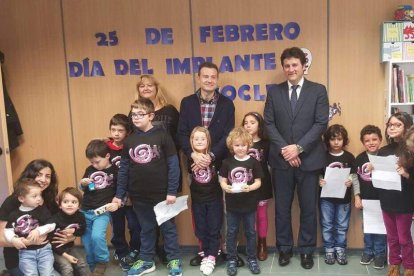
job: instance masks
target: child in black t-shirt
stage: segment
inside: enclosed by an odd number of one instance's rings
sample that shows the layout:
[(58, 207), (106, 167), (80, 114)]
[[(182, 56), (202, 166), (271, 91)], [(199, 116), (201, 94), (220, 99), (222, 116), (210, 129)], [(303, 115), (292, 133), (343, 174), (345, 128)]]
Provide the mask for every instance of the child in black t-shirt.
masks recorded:
[[(82, 200), (82, 195), (75, 187), (68, 187), (61, 192), (58, 198), (58, 202), (60, 209), (50, 220), (52, 222), (56, 224), (56, 231), (68, 234), (72, 234), (78, 237), (84, 234), (86, 225), (85, 216), (79, 210)], [(70, 276), (75, 274), (78, 275), (89, 275), (89, 269), (85, 261), (82, 250), (78, 248), (74, 248), (74, 241), (61, 246), (52, 244), (56, 264), (62, 276)]]
[[(352, 179), (348, 179), (344, 184), (347, 188), (344, 198), (340, 198), (326, 197), (320, 198), (320, 216), (322, 236), (325, 253), (325, 263), (331, 265), (335, 263), (335, 259), (341, 265), (347, 265), (346, 249), (347, 245), (347, 232), (349, 227), (349, 223), (351, 210), (351, 193)], [(336, 124), (328, 128), (324, 135), (324, 141), (328, 149), (327, 156), (327, 167), (334, 168), (351, 168), (351, 177), (357, 178), (354, 172), (354, 156), (345, 149), (349, 141), (346, 129), (342, 125)], [(322, 188), (327, 183), (322, 177), (319, 183)]]
[(49, 223), (50, 213), (43, 203), (43, 199), (41, 195), (41, 189), (37, 183), (32, 179), (20, 179), (17, 184), (14, 192), (21, 204), (17, 210), (11, 212), (4, 232), (5, 239), (14, 245), (19, 251), (19, 268), (23, 275), (31, 275), (35, 272), (37, 274), (46, 276), (57, 275), (53, 268), (54, 259), (51, 244), (48, 242), (44, 244), (26, 246), (21, 238), (25, 238), (30, 241), (36, 240), (39, 236), (47, 234), (51, 232), (55, 229), (55, 223)]
[[(204, 275), (210, 275), (214, 270), (220, 244), (220, 230), (222, 226), (223, 214), (223, 206), (222, 191), (218, 179), (217, 172), (213, 161), (207, 168), (195, 168), (194, 160), (190, 160), (191, 182), (190, 187), (192, 202), (192, 210), (194, 221), (195, 234), (200, 241), (205, 256), (202, 260), (200, 268)], [(190, 136), (190, 142), (193, 152), (208, 154), (211, 146), (211, 140), (209, 132), (207, 128), (201, 126), (194, 128)]]
[[(141, 227), (141, 245), (138, 259), (127, 273), (131, 275), (141, 275), (155, 270), (155, 264), (153, 259), (155, 254), (157, 222), (153, 207), (164, 199), (168, 205), (175, 203), (180, 173), (175, 145), (170, 135), (161, 127), (153, 126), (151, 122), (154, 117), (154, 104), (148, 99), (140, 99), (131, 104), (131, 115), (134, 126), (133, 133), (127, 137), (124, 143), (119, 171), (117, 191), (113, 201), (120, 205), (127, 191), (132, 201), (133, 207)], [(164, 239), (164, 245), (168, 261), (169, 275), (177, 276), (182, 274), (182, 264), (177, 237), (176, 226), (173, 218), (159, 225)]]
[[(85, 250), (87, 262), (94, 275), (104, 275), (109, 258), (109, 250), (107, 245), (106, 236), (107, 227), (110, 221), (110, 214), (107, 212), (115, 212), (118, 208), (118, 204), (110, 203), (115, 193), (117, 174), (117, 169), (111, 163), (109, 149), (103, 140), (91, 140), (88, 145), (85, 153), (91, 164), (85, 171), (83, 178), (80, 182), (80, 186), (84, 193), (83, 197), (82, 212), (84, 213), (86, 221), (86, 229), (82, 239)], [(106, 207), (104, 212), (95, 213), (95, 209), (104, 206)]]
[(256, 211), (258, 199), (256, 190), (260, 187), (263, 174), (260, 163), (255, 159), (248, 155), (248, 151), (253, 143), (252, 136), (242, 127), (237, 127), (232, 130), (226, 140), (227, 146), (234, 155), (224, 160), (221, 167), (220, 172), (221, 179), (220, 184), (225, 193), (227, 228), (227, 255), (228, 259), (227, 266), (227, 274), (231, 276), (237, 274), (237, 239), (240, 223), (243, 223), (246, 239), (247, 264), (250, 270), (254, 274), (260, 274), (260, 268), (257, 261), (256, 242), (256, 231), (255, 227), (256, 221)]

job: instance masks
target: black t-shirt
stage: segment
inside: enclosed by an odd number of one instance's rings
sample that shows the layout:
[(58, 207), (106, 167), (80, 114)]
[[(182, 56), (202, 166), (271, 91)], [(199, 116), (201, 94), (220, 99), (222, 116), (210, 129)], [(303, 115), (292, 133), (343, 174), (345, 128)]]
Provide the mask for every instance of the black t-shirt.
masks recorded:
[[(392, 213), (403, 213), (405, 214), (414, 212), (414, 172), (412, 168), (408, 170), (409, 176), (410, 174), (409, 180), (401, 176), (401, 191), (394, 190), (378, 189), (379, 196), (382, 210)], [(386, 156), (393, 155), (397, 154), (398, 143), (392, 143), (381, 148), (378, 153), (378, 156)]]
[(84, 194), (82, 206), (82, 210), (86, 210), (95, 209), (100, 207), (108, 203), (111, 203), (116, 191), (117, 167), (112, 165), (111, 167), (105, 169), (100, 171), (91, 166), (88, 167), (85, 172), (83, 178), (91, 178), (95, 186), (95, 190), (90, 191), (87, 186), (83, 188)]
[[(61, 210), (51, 217), (48, 223), (56, 223), (56, 227), (54, 232), (50, 233), (49, 237), (52, 238), (55, 232), (66, 229), (75, 228), (74, 236), (80, 237), (85, 231), (86, 223), (84, 213), (77, 211), (73, 215), (68, 215)], [(52, 242), (53, 251), (59, 255), (61, 255), (74, 246), (74, 242), (71, 242), (57, 248), (58, 244), (53, 244)]]
[[(351, 172), (349, 173), (355, 173), (355, 169), (354, 165), (355, 159), (353, 155), (349, 152), (348, 151), (344, 151), (341, 155), (337, 156), (333, 155), (328, 152), (327, 153), (327, 166), (325, 167), (336, 168), (351, 168)], [(351, 187), (346, 188), (346, 193), (344, 198), (323, 198), (321, 199), (327, 200), (333, 203), (340, 204), (350, 203), (351, 201)]]
[(119, 147), (113, 144), (113, 140), (111, 139), (106, 142), (106, 143), (110, 151), (110, 160), (112, 165), (116, 167), (114, 168), (119, 168), (120, 164), (121, 156), (123, 147)]
[[(235, 183), (247, 183), (248, 186), (254, 183), (255, 179), (263, 177), (263, 172), (260, 163), (255, 159), (249, 156), (248, 160), (241, 161), (237, 160), (233, 155), (223, 161), (222, 166), (220, 169), (220, 176), (227, 178), (229, 186)], [(241, 212), (251, 212), (255, 211), (257, 207), (258, 197), (258, 190), (249, 192), (233, 193), (225, 193), (226, 209), (230, 211)]]
[(146, 132), (135, 131), (125, 139), (122, 155), (122, 160), (127, 159), (129, 164), (128, 175), (128, 192), (131, 199), (134, 203), (138, 203), (150, 205), (154, 205), (166, 199), (168, 188), (168, 165), (167, 158), (177, 154), (175, 146), (171, 137), (166, 131), (159, 127), (154, 127)]
[(222, 190), (219, 183), (217, 173), (214, 165), (212, 161), (212, 164), (208, 168), (200, 170), (196, 172), (191, 172), (191, 186), (190, 184), (191, 198), (193, 203), (202, 203), (211, 201), (216, 200), (222, 198)]
[[(31, 231), (40, 226), (47, 224), (48, 220), (50, 219), (51, 215), (48, 209), (44, 205), (36, 208), (30, 211), (22, 211), (18, 208), (14, 210), (10, 213), (7, 221), (6, 228), (13, 228), (16, 236), (23, 237), (27, 237)], [(43, 244), (41, 245), (31, 245), (26, 248), (26, 250), (33, 250), (41, 248), (47, 244)]]
[(265, 176), (261, 178), (261, 186), (258, 191), (258, 200), (264, 200), (271, 199), (273, 195), (273, 188), (271, 183), (271, 179), (268, 167), (268, 162), (269, 145), (268, 141), (260, 140), (261, 141), (254, 142), (252, 147), (249, 150), (249, 155), (259, 161), (262, 167), (262, 170)]
[(379, 190), (374, 187), (372, 183), (371, 172), (366, 169), (368, 164), (370, 163), (368, 155), (366, 151), (364, 151), (356, 157), (354, 165), (355, 166), (355, 170), (358, 176), (358, 178), (360, 185), (360, 195), (361, 199), (378, 200), (379, 198), (378, 191)]
[(156, 126), (160, 125), (161, 126), (170, 134), (173, 139), (177, 149), (178, 149), (178, 143), (176, 137), (179, 117), (179, 113), (177, 109), (172, 105), (166, 105), (160, 109), (156, 111), (155, 110), (155, 115), (152, 123), (155, 127)]

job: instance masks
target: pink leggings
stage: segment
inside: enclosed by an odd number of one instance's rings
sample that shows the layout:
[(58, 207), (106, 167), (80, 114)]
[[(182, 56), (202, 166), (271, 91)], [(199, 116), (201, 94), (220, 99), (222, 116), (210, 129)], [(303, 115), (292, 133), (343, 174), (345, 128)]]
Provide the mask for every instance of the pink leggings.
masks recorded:
[(259, 239), (260, 238), (265, 238), (267, 237), (268, 227), (268, 221), (267, 212), (268, 200), (263, 200), (258, 202), (257, 208), (256, 227)]

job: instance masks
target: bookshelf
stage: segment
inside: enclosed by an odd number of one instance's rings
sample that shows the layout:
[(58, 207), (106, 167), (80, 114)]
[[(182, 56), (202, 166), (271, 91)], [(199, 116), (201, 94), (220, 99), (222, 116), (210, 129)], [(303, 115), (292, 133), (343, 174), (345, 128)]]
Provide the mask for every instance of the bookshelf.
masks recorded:
[(386, 82), (386, 97), (387, 109), (386, 116), (385, 120), (387, 120), (391, 114), (400, 111), (406, 112), (413, 115), (414, 113), (414, 60), (409, 61), (390, 61), (386, 62), (385, 70)]

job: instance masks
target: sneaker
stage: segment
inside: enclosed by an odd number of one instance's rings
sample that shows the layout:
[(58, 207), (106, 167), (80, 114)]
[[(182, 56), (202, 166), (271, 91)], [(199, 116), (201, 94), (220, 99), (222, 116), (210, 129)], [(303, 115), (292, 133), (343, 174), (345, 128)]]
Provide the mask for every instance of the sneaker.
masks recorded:
[(190, 260), (190, 265), (193, 266), (200, 266), (203, 258), (204, 258), (204, 251), (200, 251), (202, 252), (198, 252), (197, 255)]
[(370, 254), (363, 253), (361, 257), (360, 264), (364, 265), (368, 265), (374, 260), (374, 256), (372, 255), (368, 255)]
[(122, 258), (121, 259), (119, 264), (121, 267), (123, 271), (128, 271), (137, 260), (138, 260), (139, 252), (138, 250), (134, 250), (129, 253), (129, 254)]
[(243, 267), (245, 264), (242, 258), (237, 254), (237, 267)]
[(329, 265), (333, 265), (335, 262), (335, 256), (333, 252), (327, 252), (326, 251), (325, 256), (324, 262)]
[(154, 262), (150, 261), (137, 260), (129, 270), (128, 269), (127, 275), (134, 276), (138, 276), (149, 273), (154, 271), (156, 267)]
[(169, 261), (167, 267), (169, 270), (169, 276), (181, 276), (182, 274), (182, 265), (181, 260), (177, 259), (176, 259)]
[(237, 273), (237, 261), (235, 260), (231, 260), (227, 262), (227, 275), (231, 276), (235, 276)]
[(374, 265), (372, 266), (376, 269), (380, 270), (384, 269), (386, 260), (385, 256), (381, 255), (377, 256), (375, 256), (374, 261)]
[(346, 265), (348, 263), (346, 253), (341, 251), (340, 252), (336, 252), (336, 260), (338, 263), (338, 264), (342, 265)]
[(213, 271), (215, 267), (216, 261), (215, 263), (215, 258), (212, 256), (207, 257), (209, 258), (205, 258), (204, 263), (202, 265), (202, 269), (200, 268), (204, 275), (210, 275)]
[(247, 261), (247, 265), (252, 274), (260, 274), (261, 272), (260, 268), (256, 259), (251, 259)]

